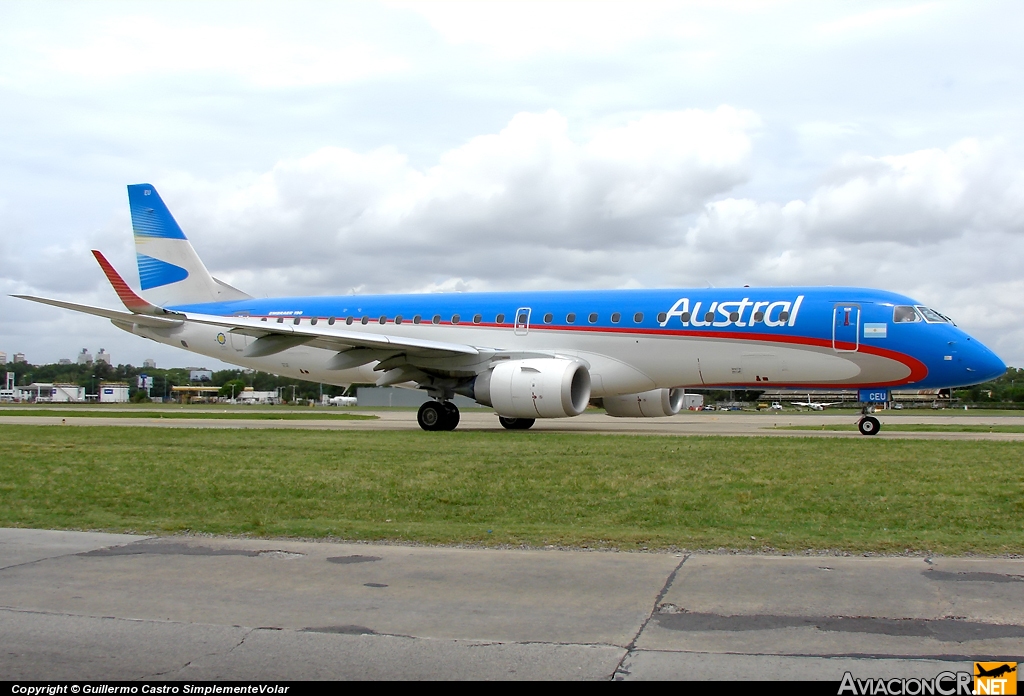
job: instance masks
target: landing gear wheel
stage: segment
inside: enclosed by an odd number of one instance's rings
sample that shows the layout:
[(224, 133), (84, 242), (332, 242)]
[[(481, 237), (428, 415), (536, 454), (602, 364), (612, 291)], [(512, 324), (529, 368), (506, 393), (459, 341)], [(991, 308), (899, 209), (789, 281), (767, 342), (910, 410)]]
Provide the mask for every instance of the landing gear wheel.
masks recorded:
[(449, 401), (442, 404), (445, 413), (444, 426), (440, 429), (450, 431), (454, 430), (458, 425), (460, 421), (460, 413), (458, 407), (452, 402)]
[(881, 426), (879, 420), (871, 416), (863, 416), (858, 422), (858, 429), (862, 435), (876, 435), (880, 430)]
[(530, 428), (535, 424), (535, 419), (507, 417), (499, 416), (499, 422), (505, 429), (516, 430), (525, 430)]
[(420, 427), (426, 431), (434, 431), (443, 430), (447, 420), (444, 405), (436, 401), (427, 401), (420, 406), (417, 416), (417, 420)]

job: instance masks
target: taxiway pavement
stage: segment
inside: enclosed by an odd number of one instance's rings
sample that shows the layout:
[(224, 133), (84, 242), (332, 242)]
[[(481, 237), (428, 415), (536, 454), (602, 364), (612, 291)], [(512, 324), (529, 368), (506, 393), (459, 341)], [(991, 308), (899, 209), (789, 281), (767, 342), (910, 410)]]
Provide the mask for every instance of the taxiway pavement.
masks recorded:
[(944, 670), (969, 670), (973, 658), (1024, 660), (1024, 560), (1004, 558), (781, 556), (456, 548), (179, 536), (158, 538), (78, 532), (0, 529), (0, 680), (204, 679), (840, 679), (847, 669), (856, 677), (932, 677)]
[[(857, 431), (795, 430), (784, 429), (793, 426), (818, 428), (822, 426), (855, 424), (858, 416), (848, 413), (823, 413), (803, 414), (686, 412), (671, 417), (646, 419), (614, 418), (598, 412), (588, 412), (574, 418), (537, 420), (532, 432), (569, 432), (602, 434), (697, 435), (794, 437), (864, 438)], [(104, 417), (100, 411), (96, 416), (61, 417), (44, 415), (5, 416), (0, 408), (0, 424), (231, 429), (243, 428), (255, 429), (380, 430), (419, 430), (414, 412), (410, 410), (360, 410), (356, 413), (378, 416), (376, 420), (311, 419), (307, 420), (261, 420), (201, 418)], [(974, 426), (1001, 425), (1024, 426), (1024, 416), (985, 416), (979, 417), (923, 414), (893, 415), (881, 412), (882, 431), (874, 437), (881, 439), (962, 439), (1008, 441), (1024, 441), (1024, 432), (914, 432), (887, 430), (886, 424), (970, 425)], [(494, 413), (484, 409), (463, 409), (458, 430), (502, 431)]]

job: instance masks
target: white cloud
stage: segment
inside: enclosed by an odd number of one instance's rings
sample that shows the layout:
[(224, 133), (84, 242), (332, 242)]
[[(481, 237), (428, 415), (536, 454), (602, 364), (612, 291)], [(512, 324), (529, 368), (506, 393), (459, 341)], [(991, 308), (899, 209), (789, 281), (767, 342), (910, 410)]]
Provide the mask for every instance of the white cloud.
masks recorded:
[(555, 112), (516, 115), (500, 133), (475, 137), (445, 153), (433, 167), (417, 169), (391, 147), (360, 154), (343, 148), (324, 148), (302, 158), (279, 162), (271, 171), (241, 185), (191, 182), (178, 216), (199, 244), (213, 244), (210, 264), (235, 270), (303, 268), (298, 277), (321, 289), (342, 267), (346, 285), (380, 289), (422, 288), (441, 274), (464, 278), (487, 277), (493, 282), (514, 282), (539, 272), (560, 275), (551, 265), (553, 252), (664, 248), (678, 232), (680, 218), (700, 211), (705, 202), (747, 179), (751, 146), (749, 132), (759, 124), (755, 115), (729, 107), (650, 114), (620, 126), (595, 130), (583, 141), (570, 137), (567, 119)]

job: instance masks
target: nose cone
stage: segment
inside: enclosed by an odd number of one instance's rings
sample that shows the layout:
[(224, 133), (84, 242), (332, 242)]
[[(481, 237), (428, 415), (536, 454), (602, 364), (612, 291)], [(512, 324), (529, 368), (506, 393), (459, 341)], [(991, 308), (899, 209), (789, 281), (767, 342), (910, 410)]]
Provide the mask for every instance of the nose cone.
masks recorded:
[(967, 370), (974, 384), (993, 380), (1005, 374), (1008, 366), (992, 351), (976, 340), (972, 340), (970, 350), (965, 361)]

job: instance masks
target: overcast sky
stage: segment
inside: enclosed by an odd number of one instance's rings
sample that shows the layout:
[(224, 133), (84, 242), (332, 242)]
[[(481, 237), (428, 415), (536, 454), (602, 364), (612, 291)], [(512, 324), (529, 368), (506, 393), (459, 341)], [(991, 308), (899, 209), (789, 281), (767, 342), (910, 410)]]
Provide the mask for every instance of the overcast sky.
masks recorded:
[(441, 3), (7, 2), (0, 5), (0, 350), (41, 364), (104, 346), (117, 363), (218, 366), (203, 358), (131, 336), (104, 321), (7, 297), (22, 292), (118, 308), (119, 304), (88, 251), (99, 247), (129, 279), (138, 283), (125, 185), (147, 181), (155, 186), (214, 275), (255, 295), (736, 285), (862, 285), (904, 292), (948, 315), (1014, 365), (1024, 365), (1024, 40), (1024, 2), (958, 2)]

